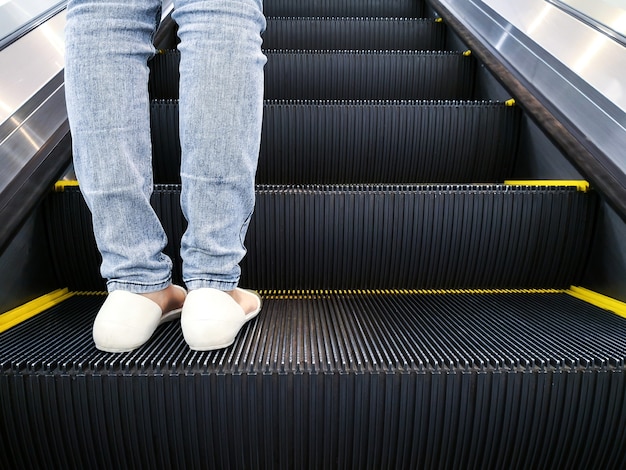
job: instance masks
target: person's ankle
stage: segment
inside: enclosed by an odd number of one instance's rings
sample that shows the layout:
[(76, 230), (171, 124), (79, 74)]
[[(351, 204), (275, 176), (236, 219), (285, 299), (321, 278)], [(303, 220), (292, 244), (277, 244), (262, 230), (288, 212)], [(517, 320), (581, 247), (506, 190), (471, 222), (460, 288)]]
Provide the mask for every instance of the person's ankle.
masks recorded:
[(160, 307), (162, 312), (165, 313), (182, 307), (186, 296), (182, 289), (177, 288), (173, 285), (171, 285), (166, 288), (158, 291), (140, 294), (143, 296), (153, 301)]
[(254, 311), (258, 308), (258, 302), (256, 297), (245, 293), (245, 291), (234, 289), (235, 290), (225, 291), (228, 294), (241, 306), (245, 314), (250, 313)]

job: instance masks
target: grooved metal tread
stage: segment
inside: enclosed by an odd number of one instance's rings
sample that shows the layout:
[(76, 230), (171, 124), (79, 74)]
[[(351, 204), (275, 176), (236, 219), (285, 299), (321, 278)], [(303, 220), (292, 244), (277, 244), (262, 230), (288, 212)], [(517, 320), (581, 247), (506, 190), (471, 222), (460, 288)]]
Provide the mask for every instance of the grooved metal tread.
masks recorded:
[(97, 351), (90, 336), (93, 319), (105, 296), (81, 293), (5, 332), (0, 334), (0, 374), (77, 374), (128, 375), (193, 373), (228, 374), (251, 373), (398, 373), (413, 372), (452, 373), (489, 373), (516, 372), (534, 374), (540, 372), (623, 371), (626, 366), (626, 344), (622, 333), (626, 328), (626, 319), (584, 302), (561, 291), (519, 291), (484, 293), (465, 292), (433, 293), (397, 290), (375, 291), (346, 291), (262, 291), (263, 309), (258, 318), (246, 325), (234, 345), (218, 351), (195, 352), (186, 347), (178, 321), (162, 325), (150, 341), (134, 352), (114, 354)]

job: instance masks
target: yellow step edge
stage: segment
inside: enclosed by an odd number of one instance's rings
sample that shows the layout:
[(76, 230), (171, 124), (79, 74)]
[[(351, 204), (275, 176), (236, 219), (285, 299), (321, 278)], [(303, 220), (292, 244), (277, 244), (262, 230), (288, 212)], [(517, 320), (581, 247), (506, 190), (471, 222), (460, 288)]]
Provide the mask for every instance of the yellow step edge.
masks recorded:
[(579, 299), (603, 309), (610, 311), (622, 317), (626, 318), (626, 303), (604, 295), (579, 286), (572, 286), (565, 292), (568, 294)]
[(55, 182), (54, 190), (58, 192), (62, 192), (64, 191), (66, 187), (78, 187), (79, 185), (78, 181), (76, 180), (61, 180), (56, 183)]
[(5, 331), (30, 318), (54, 306), (75, 295), (75, 293), (66, 288), (59, 289), (35, 299), (23, 305), (8, 311), (0, 315), (0, 333)]
[(584, 192), (589, 192), (590, 186), (588, 182), (584, 180), (505, 180), (504, 184), (512, 186), (540, 186), (545, 187), (554, 186), (563, 187), (561, 186), (572, 187), (576, 187), (579, 191)]

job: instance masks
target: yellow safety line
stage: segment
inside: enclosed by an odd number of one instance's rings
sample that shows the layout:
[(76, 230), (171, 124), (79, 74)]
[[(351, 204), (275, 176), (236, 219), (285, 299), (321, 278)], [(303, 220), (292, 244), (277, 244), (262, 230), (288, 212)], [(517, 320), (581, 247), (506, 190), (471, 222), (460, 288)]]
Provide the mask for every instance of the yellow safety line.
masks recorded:
[(58, 192), (62, 192), (64, 191), (66, 187), (76, 187), (79, 185), (78, 181), (74, 180), (59, 180), (55, 185), (54, 189)]
[(626, 318), (626, 303), (582, 287), (576, 286), (571, 286), (569, 290), (566, 291), (567, 294), (582, 300), (588, 303), (612, 312), (622, 317)]
[(526, 186), (555, 187), (553, 186), (562, 187), (576, 187), (580, 191), (585, 192), (589, 192), (590, 186), (588, 182), (584, 180), (507, 180), (503, 183), (506, 185), (517, 186)]
[(31, 301), (21, 306), (8, 311), (0, 316), (0, 333), (5, 331), (14, 326), (50, 308), (75, 295), (75, 293), (70, 291), (66, 288), (56, 290)]

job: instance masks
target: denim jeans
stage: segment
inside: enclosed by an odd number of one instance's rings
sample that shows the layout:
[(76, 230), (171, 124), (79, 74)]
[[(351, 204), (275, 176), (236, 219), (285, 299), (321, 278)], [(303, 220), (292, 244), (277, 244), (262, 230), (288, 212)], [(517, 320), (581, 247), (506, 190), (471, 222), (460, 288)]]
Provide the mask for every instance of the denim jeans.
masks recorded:
[[(168, 239), (150, 204), (153, 182), (152, 174), (147, 61), (155, 52), (152, 41), (160, 16), (161, 6), (158, 0), (70, 0), (67, 9), (65, 86), (68, 115), (72, 137), (75, 170), (82, 193), (91, 211), (97, 244), (102, 257), (101, 274), (107, 280), (107, 289), (144, 293), (163, 289), (171, 283), (172, 261), (162, 253)], [(228, 290), (236, 288), (240, 275), (239, 263), (245, 254), (244, 238), (254, 207), (254, 181), (259, 150), (262, 116), (264, 55), (261, 51), (261, 34), (265, 27), (261, 0), (177, 0), (173, 16), (179, 26), (180, 50), (180, 128), (182, 157), (181, 172), (181, 207), (189, 225), (182, 239), (183, 278), (189, 290), (206, 287)]]

